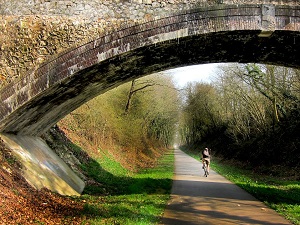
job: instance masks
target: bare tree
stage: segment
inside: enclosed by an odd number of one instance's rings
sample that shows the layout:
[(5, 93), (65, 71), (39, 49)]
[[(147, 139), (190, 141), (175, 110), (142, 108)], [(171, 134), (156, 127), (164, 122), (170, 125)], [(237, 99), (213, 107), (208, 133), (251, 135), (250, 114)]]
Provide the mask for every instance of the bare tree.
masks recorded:
[(129, 110), (131, 106), (132, 97), (138, 92), (149, 87), (156, 85), (152, 80), (144, 81), (140, 83), (137, 84), (135, 79), (133, 80), (132, 80), (130, 88), (128, 95), (127, 102), (125, 108), (125, 114), (128, 114)]

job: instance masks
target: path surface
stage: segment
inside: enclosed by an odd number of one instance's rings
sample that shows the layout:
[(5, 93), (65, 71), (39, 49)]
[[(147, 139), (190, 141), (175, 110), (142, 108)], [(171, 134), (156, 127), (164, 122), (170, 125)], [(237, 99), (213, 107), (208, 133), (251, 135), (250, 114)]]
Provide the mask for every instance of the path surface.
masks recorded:
[(183, 225), (204, 224), (209, 225), (246, 224), (275, 225), (292, 224), (286, 220), (274, 211), (266, 207), (263, 203), (258, 201), (252, 196), (212, 170), (208, 177), (204, 177), (201, 163), (181, 151), (177, 149), (175, 151), (175, 173), (172, 191), (171, 199), (166, 208), (161, 224)]

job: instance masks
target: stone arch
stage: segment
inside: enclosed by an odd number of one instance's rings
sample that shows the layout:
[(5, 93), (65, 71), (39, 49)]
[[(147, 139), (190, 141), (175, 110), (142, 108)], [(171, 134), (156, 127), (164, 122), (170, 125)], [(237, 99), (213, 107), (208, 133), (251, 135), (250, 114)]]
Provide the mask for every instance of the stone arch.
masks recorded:
[(208, 8), (201, 8), (188, 11), (175, 15), (123, 28), (85, 44), (66, 51), (50, 59), (38, 68), (31, 71), (21, 79), (5, 87), (0, 94), (1, 99), (0, 110), (0, 131), (6, 133), (39, 136), (63, 117), (93, 97), (129, 80), (156, 72), (172, 68), (189, 65), (217, 62), (255, 62), (275, 64), (300, 68), (300, 59), (297, 55), (300, 45), (300, 8), (296, 6), (252, 5), (222, 5)]

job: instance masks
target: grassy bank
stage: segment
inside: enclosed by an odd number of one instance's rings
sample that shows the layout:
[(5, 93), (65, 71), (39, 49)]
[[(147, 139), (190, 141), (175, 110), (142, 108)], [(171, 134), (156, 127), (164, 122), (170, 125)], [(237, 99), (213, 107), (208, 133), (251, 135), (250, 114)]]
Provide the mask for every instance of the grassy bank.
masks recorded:
[[(289, 180), (285, 177), (267, 176), (251, 170), (243, 168), (239, 168), (235, 165), (224, 162), (216, 158), (213, 158), (212, 163), (212, 168), (214, 170), (242, 188), (270, 207), (275, 210), (289, 220), (294, 224), (299, 225), (300, 223), (300, 181)], [(199, 160), (199, 156), (192, 152), (185, 150), (186, 153)]]
[(164, 156), (160, 158), (157, 164), (154, 168), (147, 169), (136, 173), (130, 172), (122, 167), (107, 155), (89, 163), (82, 167), (94, 180), (101, 182), (102, 186), (96, 185), (88, 185), (80, 200), (85, 202), (82, 214), (84, 220), (83, 224), (142, 224), (157, 224), (159, 221), (170, 195), (174, 166), (174, 156), (173, 151), (169, 151)]
[(215, 171), (221, 174), (254, 196), (258, 199), (262, 201), (271, 208), (272, 208), (289, 220), (295, 224), (300, 225), (300, 181), (295, 181), (287, 180), (283, 177), (272, 177), (260, 174), (253, 173), (252, 171), (239, 168), (237, 168), (233, 165), (228, 165), (220, 162), (215, 159), (215, 161), (212, 166)]

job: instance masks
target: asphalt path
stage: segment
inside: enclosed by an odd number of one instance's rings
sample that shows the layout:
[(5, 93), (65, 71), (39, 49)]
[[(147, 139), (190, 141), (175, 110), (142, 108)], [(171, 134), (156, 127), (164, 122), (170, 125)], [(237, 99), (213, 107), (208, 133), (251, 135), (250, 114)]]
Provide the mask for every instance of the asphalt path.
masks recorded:
[(214, 225), (241, 224), (278, 225), (292, 224), (281, 216), (245, 191), (218, 174), (211, 170), (209, 177), (203, 177), (204, 173), (202, 167), (202, 163), (194, 159), (177, 148), (175, 151), (175, 171), (173, 184), (171, 198), (165, 210), (161, 223), (165, 225), (169, 224), (176, 225), (192, 225), (199, 224)]

